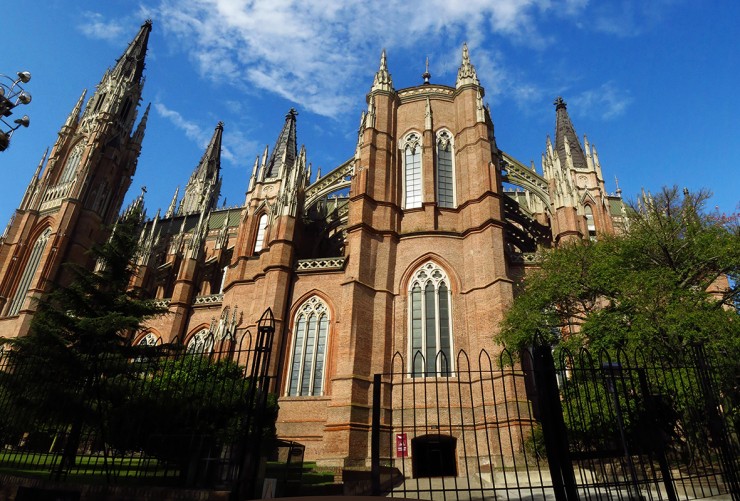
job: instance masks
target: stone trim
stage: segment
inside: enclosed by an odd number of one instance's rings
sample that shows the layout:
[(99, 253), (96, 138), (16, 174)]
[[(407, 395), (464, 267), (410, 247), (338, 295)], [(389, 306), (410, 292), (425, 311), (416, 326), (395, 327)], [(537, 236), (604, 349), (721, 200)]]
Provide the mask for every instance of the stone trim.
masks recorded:
[(346, 257), (335, 257), (333, 258), (305, 259), (297, 261), (295, 269), (298, 272), (323, 271), (342, 270), (346, 262)]
[(215, 294), (200, 296), (196, 296), (194, 301), (194, 305), (201, 305), (220, 304), (223, 300), (223, 293), (219, 294)]

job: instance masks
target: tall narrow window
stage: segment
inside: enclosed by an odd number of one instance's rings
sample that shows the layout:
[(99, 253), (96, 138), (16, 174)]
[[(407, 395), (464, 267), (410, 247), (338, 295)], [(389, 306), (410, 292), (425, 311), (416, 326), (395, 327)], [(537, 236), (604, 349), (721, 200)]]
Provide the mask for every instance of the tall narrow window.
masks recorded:
[(78, 143), (73, 149), (68, 157), (61, 175), (57, 184), (63, 184), (72, 180), (75, 175), (81, 159), (84, 147), (83, 143)]
[(262, 250), (264, 245), (264, 242), (268, 219), (267, 214), (262, 214), (258, 221), (258, 227), (256, 239), (254, 248), (254, 252), (256, 253)]
[(597, 237), (596, 230), (595, 221), (592, 208), (590, 205), (585, 205), (585, 216), (587, 227), (588, 235), (590, 240), (596, 241)]
[(287, 396), (319, 396), (323, 394), (323, 390), (329, 320), (329, 312), (325, 303), (316, 296), (312, 296), (299, 308), (294, 321), (294, 333), (287, 392)]
[(447, 130), (443, 130), (437, 133), (437, 205), (440, 207), (455, 207), (454, 192), (453, 150), (452, 136)]
[(33, 246), (21, 277), (14, 297), (7, 312), (7, 316), (12, 316), (18, 314), (22, 305), (25, 300), (33, 278), (37, 270), (46, 245), (51, 234), (51, 229), (47, 228), (37, 240)]
[(404, 208), (407, 209), (421, 207), (422, 199), (422, 180), (421, 157), (422, 150), (419, 134), (413, 132), (408, 134), (403, 144), (404, 158), (404, 188), (405, 192), (404, 199)]
[(411, 369), (414, 377), (437, 376), (450, 376), (453, 370), (451, 357), (452, 351), (451, 302), (449, 280), (443, 270), (431, 261), (425, 264), (414, 274), (409, 287), (409, 334)]

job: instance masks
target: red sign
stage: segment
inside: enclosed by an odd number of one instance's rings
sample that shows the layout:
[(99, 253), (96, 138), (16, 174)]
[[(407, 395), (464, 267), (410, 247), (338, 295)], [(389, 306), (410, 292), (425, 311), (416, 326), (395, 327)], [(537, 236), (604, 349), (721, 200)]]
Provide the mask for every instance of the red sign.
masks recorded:
[(407, 457), (408, 455), (407, 441), (407, 437), (406, 433), (396, 433), (396, 451), (397, 457)]

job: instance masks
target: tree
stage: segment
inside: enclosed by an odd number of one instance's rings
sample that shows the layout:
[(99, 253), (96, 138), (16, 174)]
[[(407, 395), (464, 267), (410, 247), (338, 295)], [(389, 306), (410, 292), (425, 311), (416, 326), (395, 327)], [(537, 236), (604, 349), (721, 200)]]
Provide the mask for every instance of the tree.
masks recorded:
[[(725, 216), (704, 210), (708, 192), (692, 193), (666, 187), (656, 196), (643, 196), (629, 213), (629, 230), (621, 236), (600, 235), (598, 242), (577, 242), (544, 252), (540, 269), (526, 276), (518, 286), (515, 301), (506, 315), (498, 340), (516, 351), (538, 344), (547, 344), (559, 351), (562, 368), (568, 369), (568, 381), (561, 390), (566, 420), (571, 436), (584, 446), (617, 430), (615, 416), (602, 412), (613, 403), (631, 411), (622, 417), (628, 440), (644, 429), (644, 401), (632, 390), (606, 392), (603, 364), (627, 360), (628, 368), (653, 358), (659, 369), (649, 373), (650, 394), (661, 397), (654, 404), (663, 418), (662, 433), (676, 433), (695, 450), (706, 450), (708, 422), (705, 380), (687, 358), (700, 344), (708, 356), (725, 414), (737, 427), (740, 417), (731, 410), (740, 408), (740, 393), (737, 385), (740, 371), (740, 317), (735, 307), (740, 291), (740, 228), (737, 215)], [(634, 377), (634, 371), (623, 377)], [(588, 353), (578, 354), (583, 347)]]
[(115, 412), (111, 412), (108, 422), (108, 442), (119, 451), (140, 451), (177, 465), (184, 476), (193, 462), (202, 457), (219, 457), (223, 448), (229, 456), (233, 453), (233, 448), (249, 437), (255, 437), (254, 423), (257, 411), (262, 414), (264, 425), (260, 433), (266, 447), (273, 443), (276, 437), (277, 400), (274, 395), (269, 395), (266, 408), (262, 409), (248, 398), (252, 380), (244, 375), (244, 368), (233, 361), (203, 354), (185, 354), (181, 352), (175, 356), (160, 356), (139, 360), (140, 369), (134, 377), (120, 377), (108, 382), (107, 388), (111, 396), (110, 400)]
[(109, 241), (92, 249), (91, 256), (97, 263), (94, 270), (73, 264), (64, 265), (72, 277), (70, 285), (57, 287), (40, 299), (27, 336), (0, 341), (10, 346), (9, 362), (15, 370), (2, 375), (8, 402), (14, 404), (14, 416), (24, 416), (22, 421), (27, 427), (29, 421), (39, 419), (69, 428), (65, 462), (73, 461), (82, 428), (88, 423), (100, 419), (101, 405), (100, 381), (114, 376), (124, 370), (129, 359), (153, 347), (131, 347), (131, 341), (145, 320), (163, 312), (153, 301), (144, 299), (139, 291), (129, 289), (141, 220), (138, 210), (129, 210), (112, 229)]
[(703, 210), (709, 194), (704, 191), (694, 194), (674, 188), (665, 188), (656, 196), (645, 196), (631, 209), (627, 234), (616, 236), (601, 235), (598, 242), (580, 242), (544, 252), (540, 269), (529, 275), (519, 284), (514, 304), (507, 314), (498, 339), (511, 348), (520, 349), (535, 344), (535, 335), (541, 335), (550, 344), (573, 348), (586, 346), (593, 350), (622, 348), (659, 350), (668, 354), (677, 347), (700, 343), (721, 350), (735, 361), (740, 353), (740, 319), (734, 306), (740, 294), (740, 227), (737, 214), (729, 217)]

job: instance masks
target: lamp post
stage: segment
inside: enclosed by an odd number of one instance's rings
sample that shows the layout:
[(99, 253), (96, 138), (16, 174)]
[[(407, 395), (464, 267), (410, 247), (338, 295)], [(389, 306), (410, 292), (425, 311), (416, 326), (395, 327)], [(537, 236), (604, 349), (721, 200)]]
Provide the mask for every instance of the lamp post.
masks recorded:
[(4, 74), (0, 74), (0, 151), (3, 151), (8, 148), (12, 134), (21, 126), (28, 127), (30, 123), (29, 115), (24, 115), (20, 118), (16, 119), (9, 123), (9, 118), (13, 113), (13, 109), (20, 104), (25, 105), (31, 103), (31, 95), (25, 90), (21, 84), (25, 84), (29, 82), (31, 78), (31, 74), (27, 71), (17, 72), (17, 78), (14, 79)]

